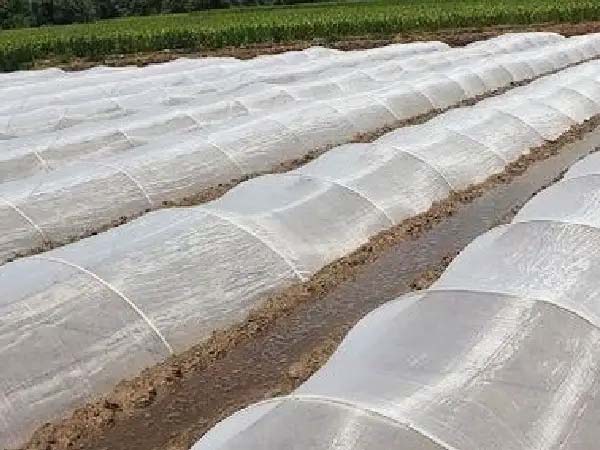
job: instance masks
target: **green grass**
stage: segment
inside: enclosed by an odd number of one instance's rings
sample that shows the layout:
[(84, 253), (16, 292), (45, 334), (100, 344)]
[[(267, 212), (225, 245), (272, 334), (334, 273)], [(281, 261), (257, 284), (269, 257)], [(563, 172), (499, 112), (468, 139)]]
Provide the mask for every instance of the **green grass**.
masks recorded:
[(107, 55), (171, 49), (183, 49), (196, 50), (265, 42), (285, 42), (316, 38), (333, 39), (351, 35), (372, 34), (388, 34), (407, 31), (506, 24), (525, 24), (545, 22), (577, 22), (600, 19), (600, 0), (410, 0), (398, 1), (383, 1), (340, 4), (322, 4), (297, 6), (225, 10), (215, 10), (189, 14), (124, 18), (87, 24), (0, 31), (0, 69), (12, 70), (26, 66), (36, 60), (52, 57), (79, 57), (100, 58)]

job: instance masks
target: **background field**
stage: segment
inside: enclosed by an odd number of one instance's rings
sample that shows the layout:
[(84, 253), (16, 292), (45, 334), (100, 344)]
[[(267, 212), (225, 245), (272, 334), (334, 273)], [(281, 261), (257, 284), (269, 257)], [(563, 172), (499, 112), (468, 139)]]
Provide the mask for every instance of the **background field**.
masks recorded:
[(600, 19), (600, 2), (593, 0), (499, 0), (495, 1), (485, 0), (408, 0), (400, 2), (385, 1), (335, 4), (328, 3), (290, 7), (269, 7), (204, 11), (195, 13), (123, 18), (83, 24), (0, 31), (0, 69), (11, 70), (26, 67), (37, 60), (50, 57), (82, 57), (99, 59), (107, 55), (174, 49), (194, 51), (260, 43), (280, 43), (319, 38), (326, 40), (359, 35), (387, 35), (408, 31), (510, 24), (559, 23), (591, 21)]

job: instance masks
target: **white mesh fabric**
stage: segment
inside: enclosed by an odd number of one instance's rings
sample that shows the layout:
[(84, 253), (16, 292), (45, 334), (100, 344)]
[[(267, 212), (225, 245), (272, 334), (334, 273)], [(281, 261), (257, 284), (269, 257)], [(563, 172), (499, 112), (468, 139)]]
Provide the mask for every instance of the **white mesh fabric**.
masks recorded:
[[(307, 105), (300, 111), (290, 110), (236, 126), (189, 134), (196, 139), (184, 139), (174, 143), (160, 142), (127, 150), (127, 154), (117, 158), (100, 159), (97, 163), (80, 164), (20, 181), (0, 185), (0, 196), (26, 213), (51, 242), (61, 243), (93, 231), (93, 226), (102, 228), (160, 206), (164, 202), (181, 200), (250, 174), (275, 168), (283, 161), (303, 158), (307, 153), (328, 143), (344, 142), (358, 132), (361, 122), (375, 124), (381, 114), (391, 117), (392, 109), (359, 96), (317, 110)], [(449, 190), (459, 190), (499, 172), (510, 162), (550, 139), (555, 139), (576, 123), (580, 123), (600, 112), (600, 105), (589, 95), (580, 94), (594, 89), (598, 84), (598, 62), (590, 62), (512, 90), (501, 96), (484, 100), (474, 107), (452, 110), (423, 125), (401, 128), (380, 138), (371, 145), (342, 147), (335, 152), (338, 157), (322, 157), (329, 173), (324, 179), (339, 182), (362, 193), (395, 222), (411, 216), (405, 212), (416, 210), (410, 205), (426, 206), (446, 195)], [(39, 247), (40, 231), (12, 213), (0, 222), (0, 229), (9, 229), (3, 234), (1, 255), (7, 258)], [(373, 166), (353, 166), (354, 172), (344, 172), (345, 161), (355, 148), (372, 160)], [(382, 173), (398, 173), (394, 178), (387, 178), (385, 187), (376, 187), (382, 182), (377, 179)], [(408, 172), (414, 176), (414, 190), (402, 182)], [(115, 141), (106, 141), (110, 148), (126, 143), (115, 135)], [(43, 162), (33, 154), (31, 161), (41, 167)], [(374, 104), (371, 115), (362, 110)], [(13, 231), (15, 219), (23, 225)], [(391, 190), (392, 180), (398, 179), (399, 183)], [(344, 173), (348, 181), (342, 181), (338, 173)], [(299, 173), (313, 175), (302, 168)]]
[(386, 304), (366, 316), (351, 331), (325, 366), (289, 396), (265, 401), (238, 412), (209, 431), (191, 450), (277, 449), (324, 450), (338, 447), (364, 449), (402, 448), (474, 450), (485, 449), (511, 450), (540, 448), (573, 450), (595, 448), (600, 407), (597, 393), (600, 386), (600, 287), (597, 261), (600, 248), (600, 160), (596, 154), (582, 161), (561, 181), (530, 200), (510, 225), (499, 227), (478, 238), (459, 255), (430, 290), (406, 296)]
[[(21, 114), (0, 116), (1, 133), (8, 137), (31, 133), (42, 154), (49, 148), (54, 156), (49, 157), (55, 166), (84, 157), (89, 153), (96, 153), (95, 157), (106, 154), (103, 142), (112, 135), (126, 135), (136, 145), (151, 141), (168, 132), (181, 135), (190, 130), (241, 115), (272, 113), (279, 107), (288, 107), (299, 101), (314, 101), (360, 91), (369, 92), (379, 99), (378, 90), (394, 81), (412, 81), (419, 74), (451, 71), (455, 68), (475, 66), (488, 58), (488, 70), (505, 73), (502, 79), (495, 81), (489, 89), (517, 81), (489, 57), (502, 49), (484, 51), (485, 46), (478, 47), (477, 52), (468, 46), (464, 49), (429, 52), (437, 54), (446, 53), (444, 58), (426, 56), (404, 60), (405, 69), (379, 80), (376, 74), (360, 74), (360, 66), (368, 64), (369, 60), (355, 62), (346, 71), (352, 75), (338, 75), (330, 81), (324, 81), (323, 72), (314, 69), (292, 85), (287, 85), (289, 78), (278, 73), (275, 66), (271, 70), (275, 75), (259, 77), (253, 86), (244, 78), (240, 87), (246, 85), (243, 91), (227, 85), (207, 89), (205, 84), (199, 86), (202, 92), (191, 93), (188, 97), (182, 96), (181, 87), (177, 86), (170, 95), (163, 88), (105, 99), (80, 99), (80, 103), (63, 108), (56, 106), (28, 111)], [(479, 75), (464, 69), (458, 73), (449, 73), (447, 77), (420, 78), (421, 91), (430, 98), (433, 107), (443, 108), (469, 97), (482, 93), (484, 81), (479, 81)], [(11, 157), (28, 154), (32, 139), (14, 138), (3, 143), (3, 148), (18, 152)], [(279, 89), (271, 101), (256, 99), (262, 89), (271, 90), (271, 86), (289, 86), (289, 95)], [(0, 181), (20, 176), (17, 172), (4, 173), (0, 172)], [(573, 47), (569, 40), (562, 38), (554, 45)], [(533, 57), (532, 50), (523, 51), (523, 62)], [(387, 122), (375, 124), (379, 127), (389, 123), (390, 115), (385, 115), (378, 118)], [(549, 51), (553, 46), (548, 44), (539, 48)], [(65, 156), (56, 154), (65, 146)], [(409, 54), (400, 47), (395, 53)], [(72, 152), (68, 148), (81, 147), (80, 151)], [(91, 126), (81, 122), (85, 119), (93, 122)], [(390, 107), (391, 112), (397, 116), (395, 108)], [(394, 64), (384, 61), (381, 65)], [(34, 170), (30, 168), (24, 175)], [(362, 101), (357, 97), (355, 102)]]
[[(242, 184), (218, 200), (199, 207), (154, 211), (128, 224), (35, 257), (24, 258), (0, 267), (0, 284), (3, 288), (0, 306), (0, 360), (19, 359), (1, 379), (3, 391), (10, 393), (0, 412), (10, 428), (1, 430), (2, 445), (16, 445), (36, 426), (110, 386), (115, 381), (163, 357), (171, 350), (179, 351), (206, 338), (213, 331), (241, 320), (265, 295), (313, 274), (327, 263), (355, 249), (375, 233), (428, 208), (434, 200), (443, 198), (453, 186), (447, 182), (469, 184), (466, 173), (479, 179), (485, 173), (501, 169), (503, 161), (518, 156), (518, 147), (510, 147), (510, 155), (502, 152), (502, 143), (512, 128), (523, 135), (519, 154), (527, 153), (539, 138), (530, 126), (490, 120), (498, 113), (492, 101), (447, 114), (461, 120), (460, 134), (449, 129), (444, 115), (428, 124), (396, 131), (372, 144), (340, 147), (300, 169), (286, 174), (265, 176)], [(557, 263), (570, 246), (572, 264), (565, 264), (558, 274), (572, 280), (584, 266), (593, 280), (595, 264), (583, 264), (585, 249), (593, 248), (598, 240), (590, 231), (578, 237), (555, 224), (543, 230), (534, 229), (520, 245), (538, 245), (546, 264)], [(420, 445), (430, 445), (419, 438), (421, 427), (463, 446), (463, 435), (455, 436), (441, 425), (446, 419), (457, 430), (470, 419), (487, 394), (478, 397), (479, 383), (470, 393), (477, 401), (463, 406), (464, 392), (455, 391), (450, 404), (431, 403), (437, 412), (429, 417), (418, 402), (415, 434), (403, 426), (396, 438), (409, 434)], [(524, 293), (508, 289), (516, 284), (519, 262), (502, 254), (503, 248), (523, 253), (519, 245), (504, 243), (493, 253), (495, 268), (506, 263), (505, 277), (515, 274), (510, 283), (487, 273), (484, 262), (478, 263), (485, 284), (498, 280), (494, 288), (522, 297), (539, 293), (556, 292), (549, 300), (559, 303), (558, 293), (594, 299), (595, 292), (582, 275), (577, 289), (553, 276), (536, 286), (530, 280)], [(136, 162), (128, 167), (124, 158), (103, 166), (103, 183), (146, 208), (148, 198), (160, 202), (160, 186), (149, 183), (153, 175)], [(199, 142), (189, 148), (179, 147), (177, 158), (202, 166), (198, 154), (219, 158), (233, 175), (237, 167), (225, 153)], [(357, 415), (367, 415), (374, 404), (378, 415), (389, 412), (389, 403), (380, 391), (373, 396), (354, 388), (355, 395), (347, 401), (361, 400)], [(541, 81), (502, 96), (527, 105), (532, 97), (551, 96), (550, 81)], [(532, 404), (547, 404), (561, 384), (560, 379), (541, 394), (523, 398), (523, 418), (537, 418)], [(517, 328), (536, 305), (525, 299), (507, 303)], [(490, 448), (504, 428), (482, 413), (477, 428), (496, 424), (476, 448)], [(573, 77), (582, 84), (596, 62), (554, 77), (557, 91)], [(469, 136), (471, 128), (484, 135), (486, 123), (496, 128), (502, 124), (506, 127), (499, 138), (479, 143)], [(50, 384), (39, 377), (39, 370), (28, 370), (27, 360), (47, 361), (54, 375)], [(62, 189), (38, 187), (40, 207)], [(186, 190), (193, 176), (180, 183), (174, 174), (169, 190)], [(474, 332), (465, 330), (464, 346), (449, 350), (448, 358), (468, 347)], [(110, 309), (94, 331), (94, 307)], [(484, 316), (503, 324), (497, 317), (497, 298), (491, 295), (495, 302)], [(92, 192), (96, 181), (82, 170), (83, 183)], [(44, 342), (53, 343), (51, 362), (44, 353)], [(536, 435), (509, 443), (540, 443)], [(512, 411), (509, 407), (500, 419), (512, 424)], [(593, 307), (577, 308), (593, 318)], [(110, 209), (111, 198), (103, 197), (103, 209)], [(522, 108), (523, 122), (527, 117), (532, 108)], [(449, 272), (459, 271), (461, 256)], [(468, 158), (473, 149), (478, 149), (479, 158)], [(563, 237), (571, 239), (564, 244), (551, 243)], [(531, 259), (523, 259), (530, 268), (538, 267)], [(83, 339), (76, 330), (85, 330), (89, 338)], [(470, 300), (463, 311), (475, 311)], [(19, 339), (15, 341), (16, 330), (26, 330)], [(534, 271), (524, 271), (523, 284)], [(476, 316), (471, 331), (483, 320)], [(99, 355), (97, 349), (105, 346), (110, 350)], [(137, 184), (159, 188), (140, 190)], [(216, 172), (207, 164), (205, 174)], [(20, 185), (23, 196), (32, 194)], [(592, 342), (581, 354), (596, 347)], [(317, 389), (307, 395), (322, 396)], [(12, 227), (16, 227), (20, 216), (15, 216)], [(116, 344), (105, 344), (114, 335)], [(379, 428), (380, 421), (368, 425)]]

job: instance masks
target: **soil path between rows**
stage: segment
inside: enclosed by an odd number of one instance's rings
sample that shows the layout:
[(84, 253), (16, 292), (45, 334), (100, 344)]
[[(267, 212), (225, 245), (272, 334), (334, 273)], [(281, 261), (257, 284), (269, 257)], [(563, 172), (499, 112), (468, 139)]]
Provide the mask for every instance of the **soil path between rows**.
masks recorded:
[(146, 371), (135, 379), (122, 383), (108, 396), (77, 410), (70, 418), (41, 428), (25, 448), (29, 450), (63, 450), (76, 448), (90, 450), (186, 450), (219, 420), (254, 402), (290, 392), (324, 364), (349, 329), (362, 317), (380, 305), (408, 292), (425, 288), (435, 281), (454, 256), (476, 237), (493, 227), (510, 221), (518, 209), (537, 192), (556, 181), (573, 162), (600, 148), (600, 116), (589, 122), (513, 164), (504, 172), (435, 206), (428, 213), (407, 222), (393, 232), (385, 232), (362, 249), (324, 269), (306, 285), (293, 288), (268, 300), (261, 310), (236, 329), (215, 333), (212, 340)]
[(243, 47), (230, 47), (192, 52), (183, 50), (169, 50), (130, 54), (125, 54), (106, 56), (100, 59), (80, 58), (52, 58), (40, 60), (34, 64), (33, 69), (39, 69), (51, 67), (57, 67), (67, 70), (83, 70), (100, 65), (113, 66), (117, 67), (129, 65), (144, 66), (150, 64), (167, 62), (182, 57), (188, 57), (192, 58), (214, 56), (228, 56), (243, 59), (247, 59), (262, 55), (283, 53), (287, 51), (300, 50), (317, 45), (344, 50), (357, 50), (378, 47), (395, 43), (403, 43), (419, 41), (441, 41), (453, 46), (462, 46), (477, 41), (497, 36), (504, 33), (541, 31), (554, 32), (569, 36), (600, 32), (600, 21), (575, 23), (544, 23), (529, 25), (502, 25), (485, 27), (445, 29), (426, 32), (408, 32), (392, 35), (376, 36), (372, 35), (354, 36), (332, 41), (327, 41), (318, 39), (286, 43), (251, 44)]

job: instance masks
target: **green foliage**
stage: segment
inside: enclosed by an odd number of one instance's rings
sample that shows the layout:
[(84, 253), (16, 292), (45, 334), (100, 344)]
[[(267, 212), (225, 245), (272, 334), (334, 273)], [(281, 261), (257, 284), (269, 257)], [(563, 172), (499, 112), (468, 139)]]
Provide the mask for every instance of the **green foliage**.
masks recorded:
[[(499, 24), (524, 24), (544, 22), (571, 22), (600, 19), (600, 0), (493, 0), (406, 0), (399, 2), (387, 1), (364, 3), (299, 5), (298, 7), (278, 7), (206, 11), (202, 13), (124, 18), (87, 24), (0, 31), (0, 69), (11, 70), (25, 66), (33, 61), (51, 56), (67, 57), (72, 56), (100, 58), (106, 55), (170, 49), (196, 50), (265, 42), (285, 42), (317, 38), (332, 39), (350, 35), (387, 34), (413, 30), (433, 30), (442, 28), (484, 26)], [(164, 3), (171, 1), (180, 5), (190, 1), (195, 2), (212, 0), (162, 0), (162, 7), (177, 8), (174, 4), (169, 6)], [(61, 0), (83, 4), (88, 0)], [(132, 5), (139, 0), (118, 0)]]

